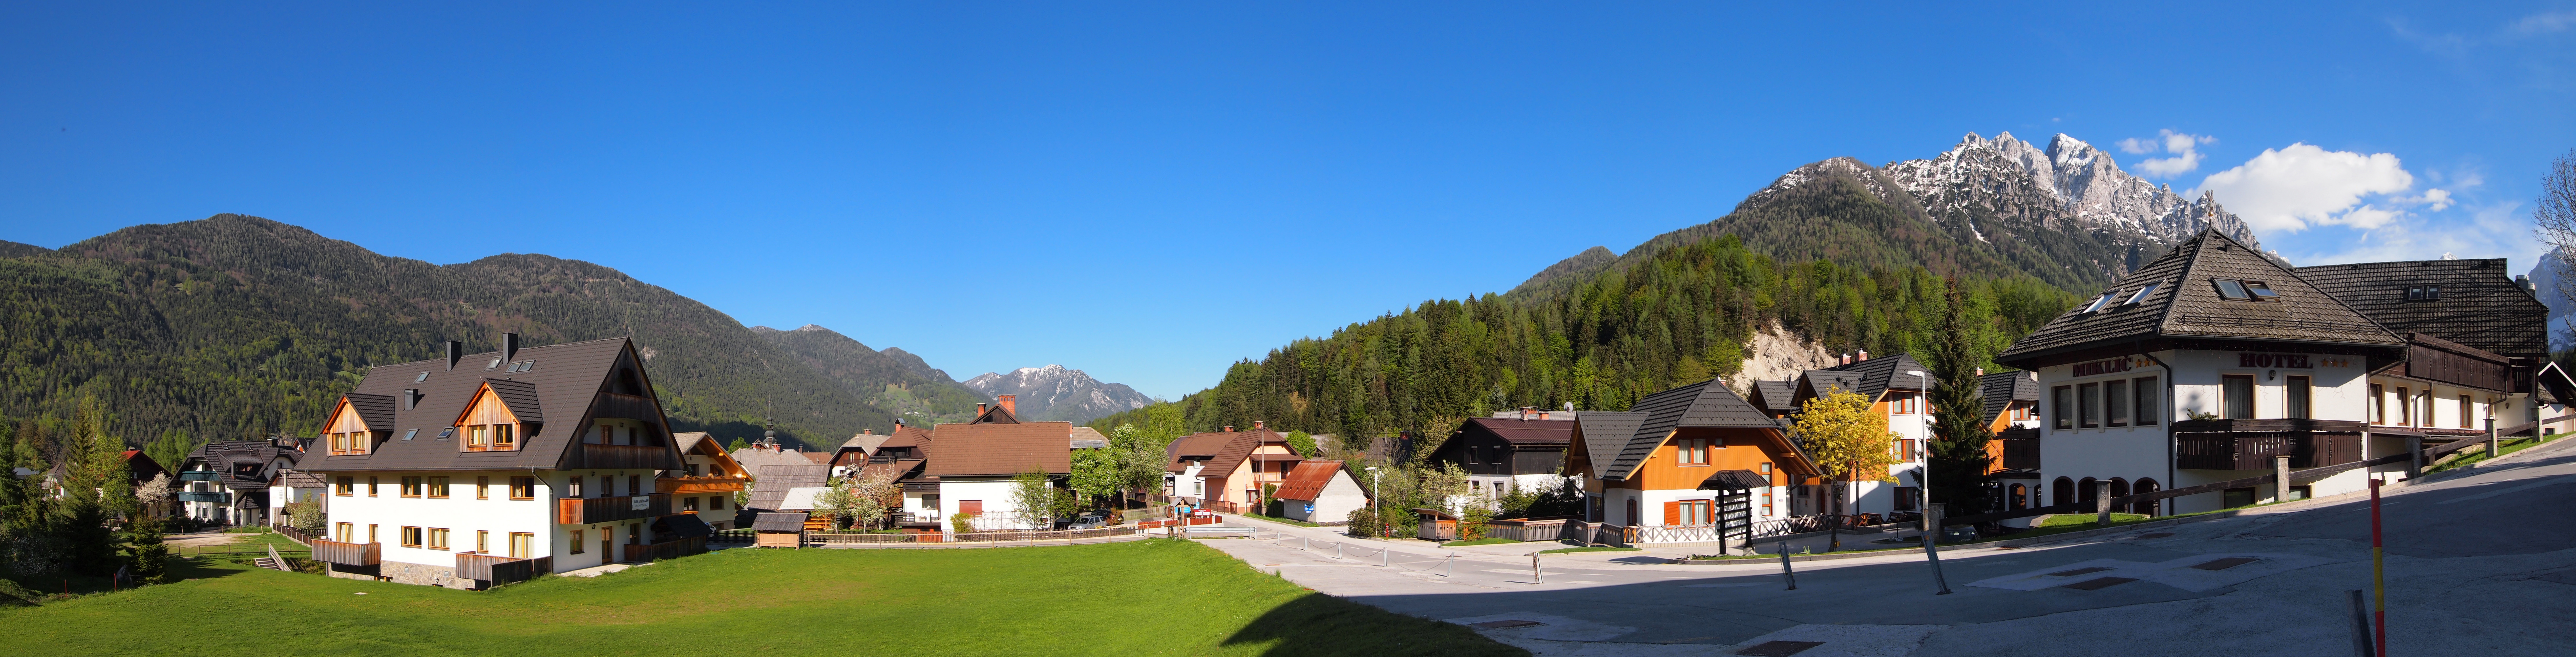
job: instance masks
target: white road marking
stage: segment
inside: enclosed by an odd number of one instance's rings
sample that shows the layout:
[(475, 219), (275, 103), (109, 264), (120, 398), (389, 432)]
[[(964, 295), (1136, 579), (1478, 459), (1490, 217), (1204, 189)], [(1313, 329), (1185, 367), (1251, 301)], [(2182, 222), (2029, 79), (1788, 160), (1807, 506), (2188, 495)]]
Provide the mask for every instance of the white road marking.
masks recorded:
[(1683, 585), (1684, 588), (1721, 588), (1760, 586), (1764, 584), (1752, 583), (1712, 583), (1710, 584), (1695, 584)]
[(2473, 495), (2442, 501), (2436, 504), (2447, 504), (2491, 498), (2499, 496), (2556, 484), (2576, 482), (2576, 475), (2565, 475), (2511, 488)]

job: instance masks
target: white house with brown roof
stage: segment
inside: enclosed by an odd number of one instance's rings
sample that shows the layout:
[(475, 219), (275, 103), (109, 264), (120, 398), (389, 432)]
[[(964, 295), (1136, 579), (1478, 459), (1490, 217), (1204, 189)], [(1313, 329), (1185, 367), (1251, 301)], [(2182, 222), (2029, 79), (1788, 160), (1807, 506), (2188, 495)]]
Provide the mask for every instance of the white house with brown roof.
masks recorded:
[(1286, 436), (1268, 428), (1264, 421), (1256, 421), (1250, 431), (1238, 431), (1231, 425), (1218, 432), (1203, 432), (1177, 438), (1169, 445), (1165, 494), (1220, 511), (1247, 512), (1261, 498), (1262, 486), (1280, 482), (1303, 457), (1288, 446)]
[(1282, 512), (1286, 518), (1325, 525), (1343, 525), (1352, 511), (1366, 507), (1369, 499), (1365, 490), (1341, 460), (1301, 460), (1280, 483), (1275, 497), (1282, 501)]
[(468, 588), (676, 551), (686, 547), (651, 528), (672, 513), (670, 493), (656, 491), (657, 472), (683, 467), (671, 433), (633, 344), (623, 338), (521, 348), (516, 334), (506, 334), (500, 351), (469, 355), (451, 341), (445, 359), (380, 365), (330, 408), (322, 444), (309, 447), (298, 466), (329, 480), (327, 540), (313, 541), (315, 559), (329, 564), (333, 576)]
[(1016, 476), (1033, 470), (1048, 475), (1050, 487), (1059, 487), (1071, 473), (1070, 422), (1021, 422), (1013, 415), (1014, 403), (1006, 396), (968, 423), (936, 425), (929, 446), (922, 476), (935, 479), (936, 493), (917, 497), (907, 488), (907, 508), (924, 505), (916, 514), (937, 508), (935, 517), (944, 521), (961, 513), (973, 517), (972, 524), (978, 531), (1051, 529), (1051, 523), (1022, 512), (1012, 500)]

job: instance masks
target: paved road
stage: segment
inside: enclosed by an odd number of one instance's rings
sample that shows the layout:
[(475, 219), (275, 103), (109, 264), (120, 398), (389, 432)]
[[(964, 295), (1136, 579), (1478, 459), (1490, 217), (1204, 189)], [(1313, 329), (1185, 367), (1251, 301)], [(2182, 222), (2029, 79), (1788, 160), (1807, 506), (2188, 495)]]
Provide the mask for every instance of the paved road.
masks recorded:
[[(1777, 639), (1826, 641), (1800, 657), (1846, 654), (2153, 655), (2215, 650), (2260, 655), (2353, 655), (2348, 590), (2370, 588), (2368, 499), (2365, 495), (2265, 508), (2242, 516), (2014, 550), (1968, 549), (1944, 554), (1951, 595), (1936, 595), (1931, 571), (1919, 554), (1798, 564), (1797, 591), (1786, 590), (1776, 561), (1717, 567), (1661, 564), (1629, 552), (1549, 556), (1545, 583), (1533, 583), (1526, 556), (1492, 554), (1526, 545), (1467, 550), (1445, 565), (1436, 547), (1398, 547), (1383, 568), (1370, 547), (1353, 546), (1343, 560), (1326, 550), (1321, 530), (1293, 530), (1286, 541), (1213, 540), (1208, 543), (1312, 588), (1407, 614), (1459, 622), (1534, 621), (1540, 624), (1487, 632), (1546, 654), (1731, 654), (1735, 648)], [(2576, 440), (2527, 457), (2446, 479), (2390, 488), (2384, 500), (2392, 655), (2576, 655), (2576, 539)], [(2125, 578), (2090, 591), (2064, 585)]]

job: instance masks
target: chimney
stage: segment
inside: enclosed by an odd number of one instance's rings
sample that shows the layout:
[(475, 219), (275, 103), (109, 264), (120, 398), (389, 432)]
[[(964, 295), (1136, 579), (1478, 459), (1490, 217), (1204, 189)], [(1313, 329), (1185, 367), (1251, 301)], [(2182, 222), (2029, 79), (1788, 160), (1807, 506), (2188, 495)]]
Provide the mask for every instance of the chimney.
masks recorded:
[(1236, 432), (1236, 427), (1229, 425), (1221, 427), (1223, 432)]
[(461, 341), (445, 341), (445, 348), (447, 360), (447, 369), (452, 371), (457, 363), (463, 356)]
[(1842, 354), (1840, 360), (1842, 365), (1849, 365), (1853, 363), (1853, 358), (1851, 353), (1847, 352)]
[(2536, 295), (2536, 284), (2532, 281), (2528, 275), (2517, 275), (2515, 279), (2516, 284), (2527, 292)]
[(1974, 369), (1974, 375), (1981, 377), (1985, 374), (1985, 370), (1981, 367), (1979, 367)]
[(979, 403), (976, 405), (977, 411), (976, 416), (980, 418), (990, 411), (988, 411), (989, 403)]
[(1015, 405), (1016, 395), (1004, 394), (1006, 395), (997, 395), (997, 404), (1007, 413), (1016, 416)]
[(505, 332), (503, 336), (502, 354), (505, 361), (514, 359), (516, 351), (520, 349), (520, 335), (514, 332)]
[(1858, 351), (1857, 360), (1865, 362), (1869, 357), (1865, 349), (1863, 349)]

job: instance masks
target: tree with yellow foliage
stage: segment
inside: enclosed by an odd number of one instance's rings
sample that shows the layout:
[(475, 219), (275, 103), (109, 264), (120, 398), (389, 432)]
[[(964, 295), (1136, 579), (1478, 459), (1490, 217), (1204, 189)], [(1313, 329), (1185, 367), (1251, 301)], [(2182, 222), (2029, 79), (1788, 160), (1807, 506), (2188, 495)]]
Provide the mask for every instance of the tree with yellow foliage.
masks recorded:
[(1792, 430), (1828, 480), (1857, 481), (1889, 481), (1888, 468), (1895, 463), (1894, 434), (1890, 432), (1886, 418), (1872, 409), (1872, 400), (1862, 395), (1835, 387), (1804, 403), (1795, 416)]

